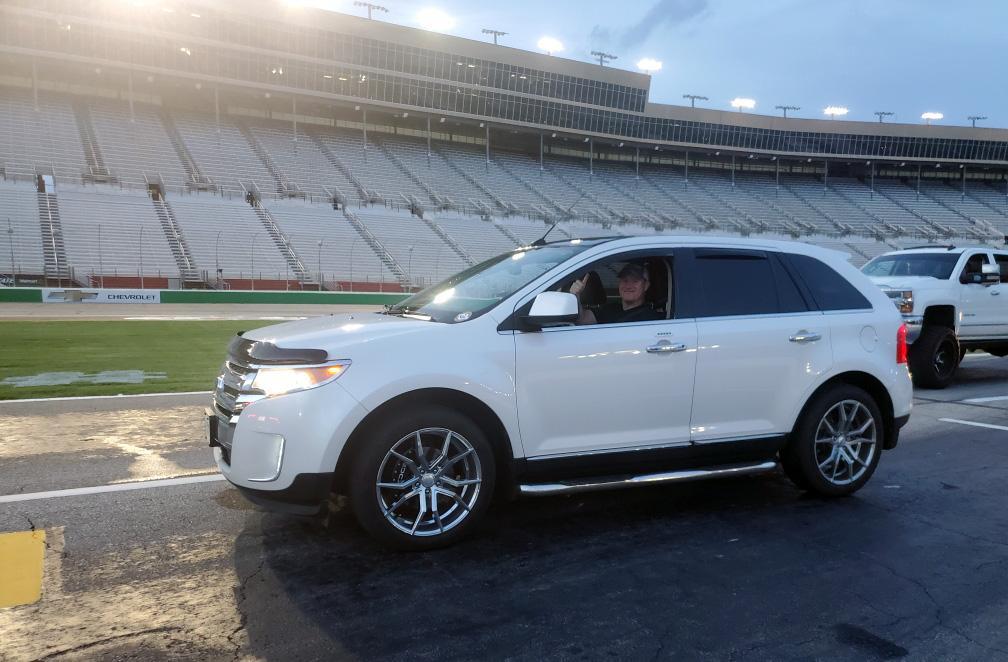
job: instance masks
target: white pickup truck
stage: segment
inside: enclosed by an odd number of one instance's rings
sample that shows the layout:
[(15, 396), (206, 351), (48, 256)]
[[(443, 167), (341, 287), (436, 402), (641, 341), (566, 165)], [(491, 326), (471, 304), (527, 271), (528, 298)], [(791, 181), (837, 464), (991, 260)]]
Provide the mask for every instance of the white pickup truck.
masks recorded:
[(981, 349), (997, 356), (1008, 356), (1008, 248), (939, 246), (926, 246), (886, 253), (868, 262), (861, 270), (887, 293), (901, 313), (908, 328), (908, 340), (911, 344), (909, 361), (914, 383), (920, 387), (943, 388), (950, 384), (965, 352)]

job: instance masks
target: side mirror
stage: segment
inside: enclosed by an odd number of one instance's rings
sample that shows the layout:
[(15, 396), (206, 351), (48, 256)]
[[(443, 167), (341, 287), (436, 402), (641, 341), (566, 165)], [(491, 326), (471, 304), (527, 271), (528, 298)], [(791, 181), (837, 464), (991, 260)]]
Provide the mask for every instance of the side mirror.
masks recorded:
[(537, 295), (527, 315), (522, 317), (522, 322), (531, 327), (539, 329), (550, 326), (568, 325), (576, 323), (579, 318), (578, 298), (573, 294), (566, 292), (558, 292), (546, 291)]
[(996, 264), (982, 264), (982, 283), (999, 283), (1001, 274), (1000, 265)]

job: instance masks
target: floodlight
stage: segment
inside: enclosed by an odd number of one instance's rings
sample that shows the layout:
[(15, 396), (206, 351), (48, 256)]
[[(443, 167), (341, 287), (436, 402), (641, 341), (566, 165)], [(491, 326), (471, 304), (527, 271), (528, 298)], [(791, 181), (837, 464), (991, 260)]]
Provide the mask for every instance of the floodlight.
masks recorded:
[(730, 105), (741, 112), (744, 109), (750, 110), (754, 108), (756, 104), (755, 100), (750, 98), (736, 97), (730, 101)]
[(647, 73), (652, 74), (661, 70), (663, 66), (662, 61), (652, 58), (645, 57), (639, 60), (636, 64), (637, 68)]
[(560, 52), (564, 50), (564, 46), (558, 39), (548, 36), (544, 36), (539, 39), (536, 46), (550, 55), (556, 52)]
[(831, 117), (831, 120), (837, 116), (843, 116), (849, 113), (849, 109), (841, 106), (829, 106), (824, 109), (824, 114)]
[(422, 9), (417, 13), (416, 18), (417, 22), (423, 29), (441, 32), (452, 29), (456, 24), (456, 19), (441, 9), (432, 7)]
[(928, 125), (933, 120), (939, 120), (943, 119), (944, 115), (939, 112), (935, 112), (930, 111), (922, 113), (921, 117)]

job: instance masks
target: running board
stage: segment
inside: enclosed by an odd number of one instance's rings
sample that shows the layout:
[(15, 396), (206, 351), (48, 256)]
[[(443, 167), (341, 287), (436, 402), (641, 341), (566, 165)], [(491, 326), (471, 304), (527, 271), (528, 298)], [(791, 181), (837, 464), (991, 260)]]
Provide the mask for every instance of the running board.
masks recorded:
[(546, 483), (536, 484), (523, 484), (519, 486), (520, 494), (530, 496), (545, 496), (634, 487), (677, 482), (689, 482), (717, 478), (748, 475), (771, 472), (777, 470), (778, 462), (768, 461), (763, 463), (729, 465), (717, 468), (684, 470), (629, 476), (606, 480), (596, 481)]

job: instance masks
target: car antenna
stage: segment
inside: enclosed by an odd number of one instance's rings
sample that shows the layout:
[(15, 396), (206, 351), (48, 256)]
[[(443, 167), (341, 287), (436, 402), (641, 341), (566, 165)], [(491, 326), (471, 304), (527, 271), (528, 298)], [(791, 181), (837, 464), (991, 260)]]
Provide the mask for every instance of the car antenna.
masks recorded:
[(583, 193), (563, 212), (562, 218), (555, 221), (553, 223), (547, 230), (542, 237), (532, 242), (531, 246), (542, 246), (546, 244), (546, 238), (556, 226), (560, 220), (567, 220), (572, 217), (571, 213), (572, 209), (587, 195)]

